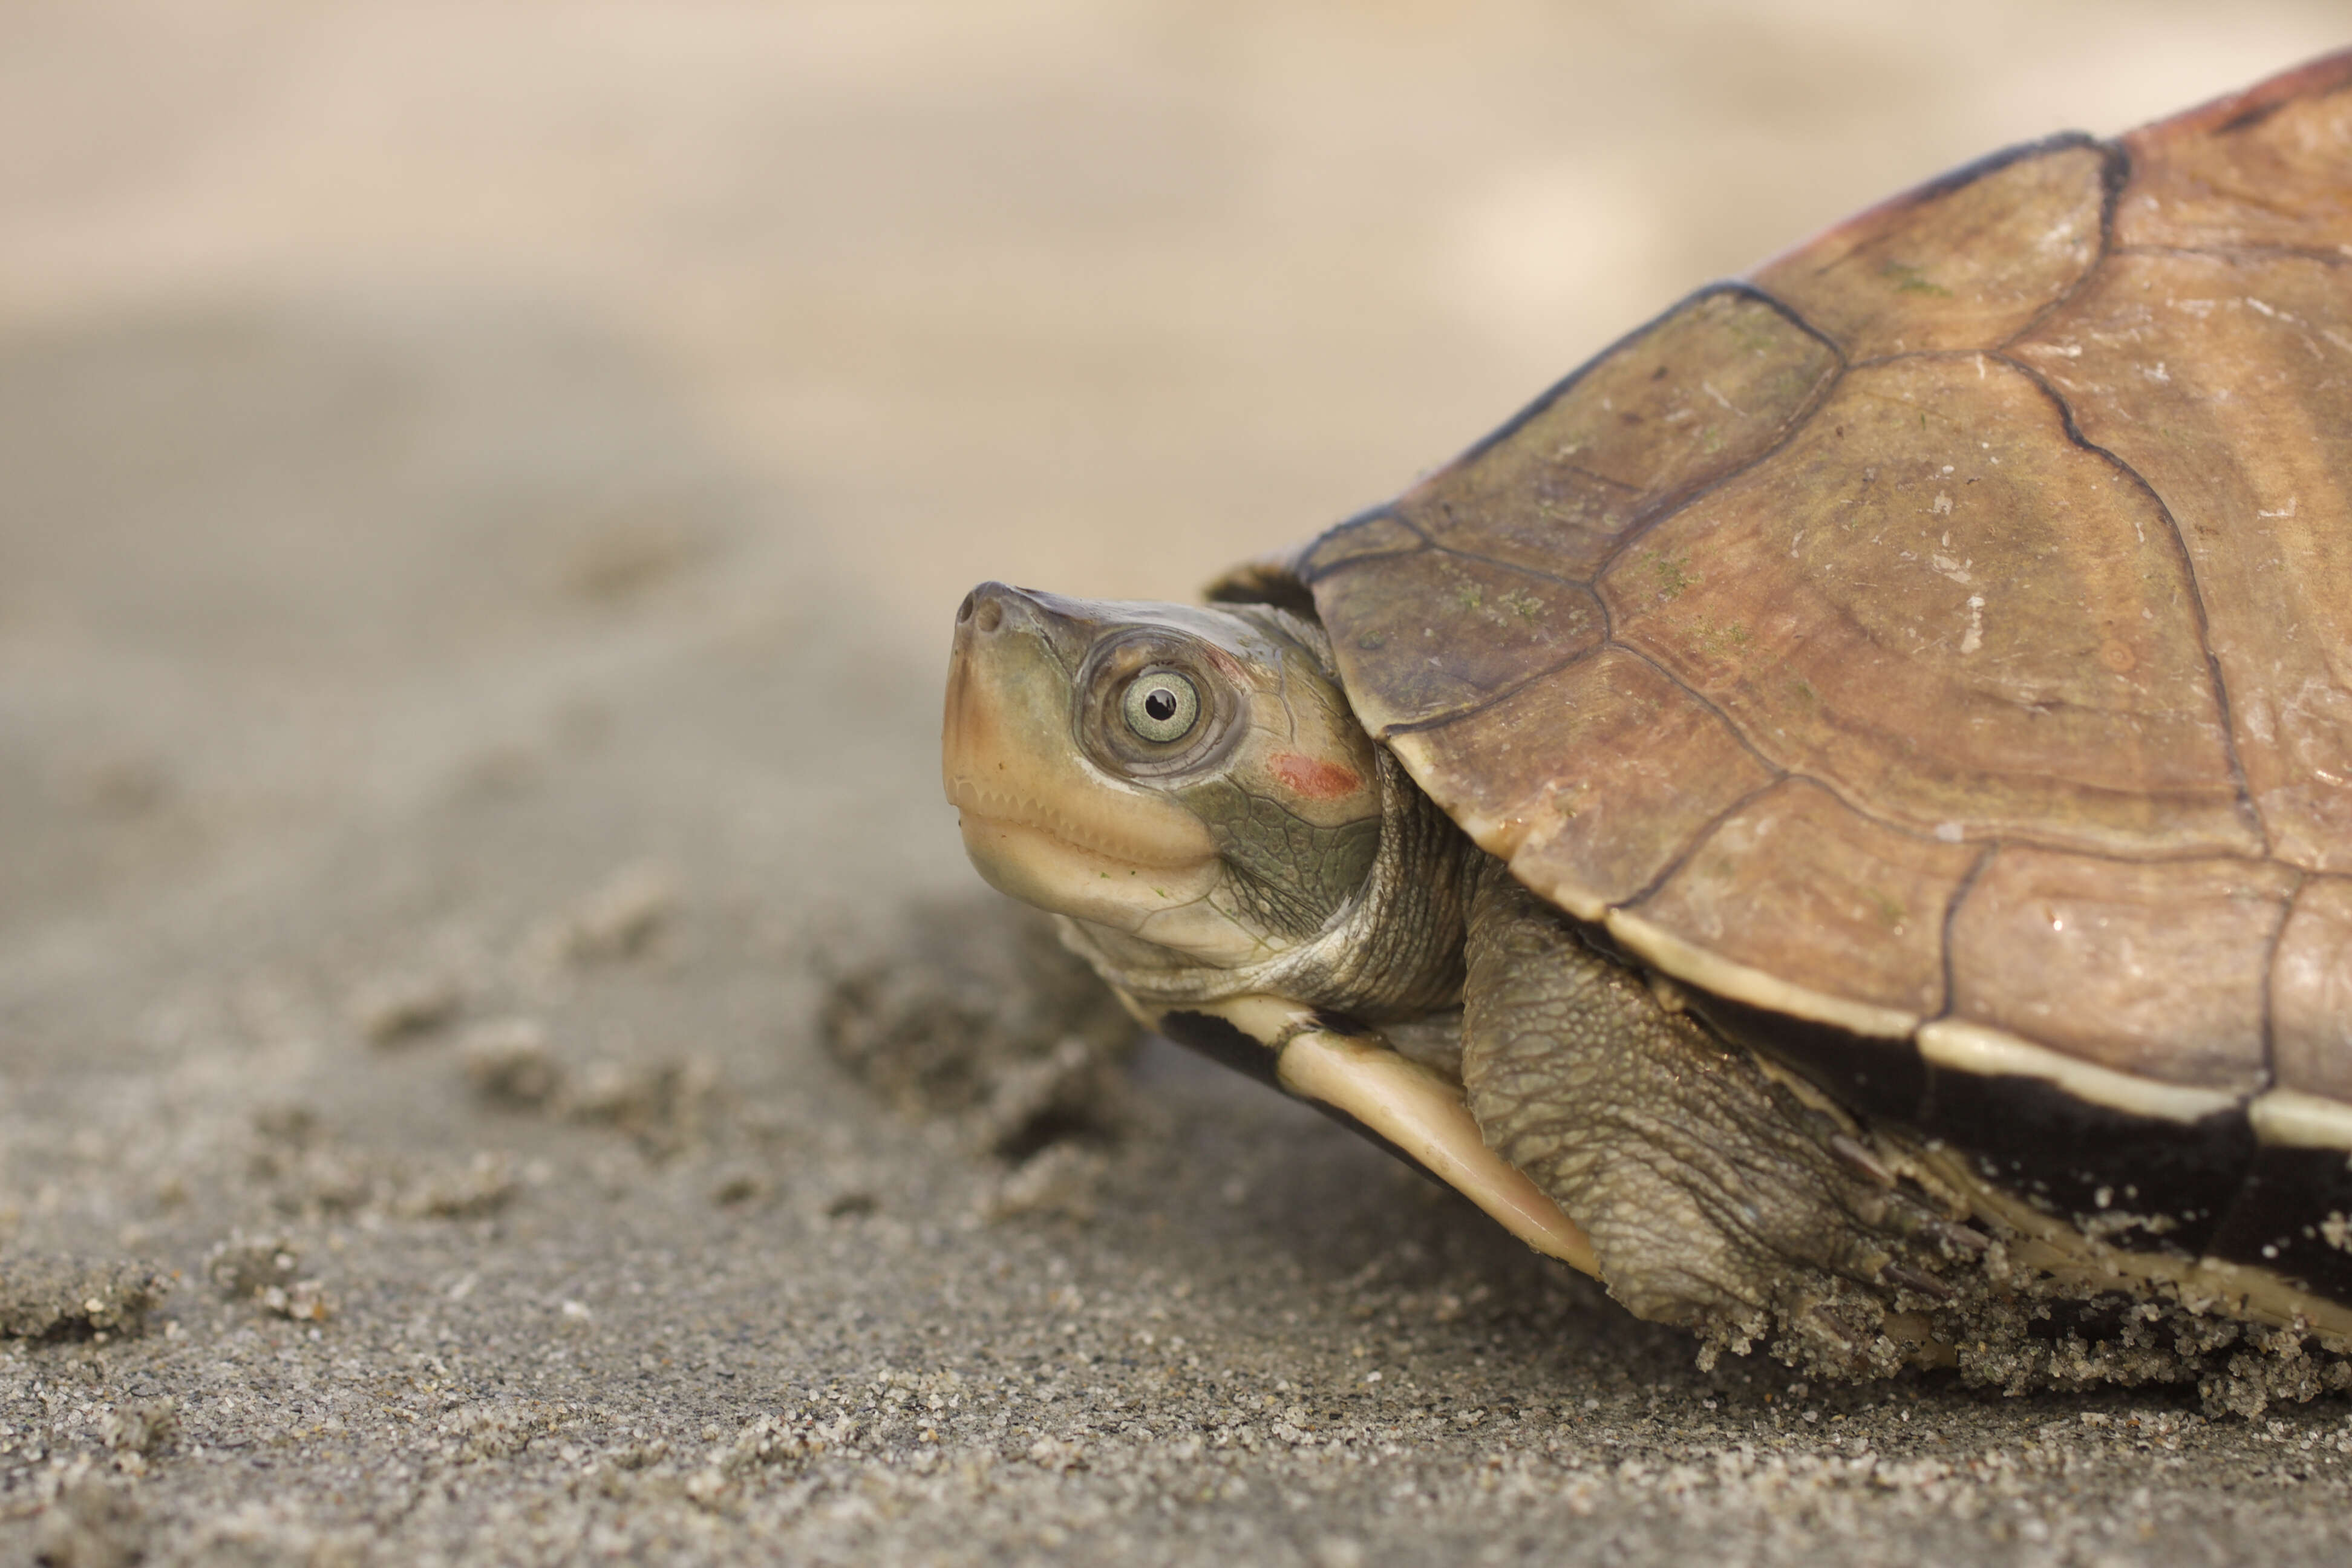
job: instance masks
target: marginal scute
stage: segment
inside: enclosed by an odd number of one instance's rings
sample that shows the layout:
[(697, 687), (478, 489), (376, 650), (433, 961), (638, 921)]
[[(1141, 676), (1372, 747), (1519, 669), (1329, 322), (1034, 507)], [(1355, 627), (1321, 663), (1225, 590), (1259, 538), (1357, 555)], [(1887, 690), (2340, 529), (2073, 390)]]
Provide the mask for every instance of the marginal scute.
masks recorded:
[(1993, 348), (2072, 288), (2098, 259), (2108, 152), (2081, 137), (2072, 137), (2015, 152), (1869, 210), (1764, 266), (1752, 279), (1837, 342), (1851, 361), (1893, 353)]
[(2352, 1102), (2352, 879), (2315, 876), (2300, 887), (2273, 956), (2270, 979), (2273, 1066), (2280, 1089)]
[(2226, 1089), (2181, 1085), (2098, 1064), (2045, 1047), (2010, 1032), (1958, 1019), (1939, 1019), (1923, 1025), (1916, 1037), (1921, 1054), (1933, 1067), (1979, 1079), (2027, 1078), (2050, 1083), (2070, 1097), (2128, 1116), (2189, 1124), (2238, 1107), (2241, 1097)]
[(1411, 554), (1353, 563), (1318, 576), (1313, 585), (1316, 604), (1332, 640), (1334, 657), (1356, 715), (1374, 736), (1474, 707), (1543, 671), (1592, 651), (1601, 643), (1604, 625), (1598, 602), (1589, 588), (1494, 563), (1425, 548)]
[(1645, 651), (1715, 705), (1776, 766), (1818, 778), (1889, 823), (1947, 838), (2015, 837), (2115, 853), (2260, 852), (2260, 839), (2242, 815), (2222, 714), (2199, 636), (2191, 583), (2158, 503), (2109, 459), (2069, 440), (2061, 410), (2029, 374), (1990, 355), (1906, 359), (1854, 370), (1770, 461), (1737, 477), (1635, 540), (1601, 578), (1619, 640)]
[(1522, 881), (1580, 918), (1593, 921), (1653, 882), (1718, 814), (1769, 782), (1772, 775), (1734, 736), (1719, 716), (1637, 655), (1611, 648), (1532, 683), (1490, 706), (1433, 729), (1398, 736), (1393, 746), (1410, 772), (1484, 849), (1507, 861)]
[[(2132, 467), (2167, 503), (2192, 564), (2252, 805), (2278, 858), (2310, 870), (2352, 872), (2352, 258), (2335, 265), (2305, 257), (2121, 256), (2016, 349), (2066, 400), (2083, 434)], [(2336, 178), (2352, 171), (2352, 147), (2346, 148)]]
[(1385, 509), (1360, 516), (1329, 530), (1299, 552), (1297, 570), (1301, 580), (1311, 584), (1316, 578), (1353, 562), (1407, 553), (1426, 547), (1421, 537)]
[(2135, 863), (2005, 845), (1972, 882), (1951, 921), (1952, 1011), (1961, 1019), (2038, 1042), (2064, 1057), (2162, 1082), (2244, 1095), (2268, 1087), (2264, 1026), (2267, 963), (2296, 879), (2289, 868), (2261, 860), (2208, 859)]
[(2330, 56), (2242, 92), (2123, 137), (2133, 171), (2115, 214), (2115, 238), (2119, 245), (2230, 248), (2267, 246), (2332, 249), (2352, 243), (2352, 185), (2345, 176), (2352, 156), (2352, 51)]
[(1767, 451), (1836, 370), (1836, 354), (1772, 305), (1743, 290), (1717, 290), (1686, 301), (1586, 366), (1490, 438), (1401, 498), (1395, 510), (1435, 543), (1569, 577), (1587, 577), (1629, 526)]
[[(1982, 850), (1900, 833), (1864, 817), (1811, 780), (1785, 779), (1717, 824), (1656, 891), (1633, 907), (1633, 912), (1656, 927), (1728, 961), (1889, 1013), (1932, 1016), (1944, 1004), (1943, 930), (1948, 906)], [(1678, 977), (1704, 985), (1704, 976), (1675, 971)]]
[(1919, 1025), (1914, 1013), (1868, 1004), (1794, 983), (1779, 973), (1739, 963), (1633, 912), (1620, 909), (1606, 916), (1608, 933), (1627, 953), (1664, 973), (1688, 980), (1706, 992), (1768, 1013), (1820, 1024), (1887, 1044), (1890, 1050)]
[(2284, 1147), (2333, 1150), (2352, 1152), (2352, 1104), (2339, 1099), (2287, 1089), (2275, 1089), (2255, 1098), (2248, 1106), (2248, 1115), (2258, 1140), (2264, 1144)]

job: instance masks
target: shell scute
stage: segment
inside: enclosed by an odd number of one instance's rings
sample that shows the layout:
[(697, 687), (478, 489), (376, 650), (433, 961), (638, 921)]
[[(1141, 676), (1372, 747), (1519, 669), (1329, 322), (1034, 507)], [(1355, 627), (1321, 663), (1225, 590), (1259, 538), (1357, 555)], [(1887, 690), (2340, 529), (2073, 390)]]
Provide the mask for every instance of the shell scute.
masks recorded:
[(1412, 552), (1424, 547), (1426, 541), (1383, 508), (1334, 528), (1312, 542), (1298, 557), (1297, 573), (1301, 580), (1310, 584), (1322, 576), (1350, 563)]
[(2279, 1088), (2352, 1102), (2352, 878), (2316, 877), (2306, 879), (2298, 891), (2272, 962), (2273, 1068)]
[(2008, 1032), (2096, 1065), (2172, 1083), (2250, 1094), (2269, 1085), (2265, 995), (2271, 956), (2297, 880), (2293, 870), (2268, 861), (2218, 858), (2137, 863), (2008, 845), (1997, 851), (1961, 900), (1951, 922), (1952, 1009), (1962, 1019)]
[(1477, 705), (1535, 675), (1597, 648), (1605, 629), (1599, 602), (1588, 587), (1505, 564), (1424, 546), (1413, 552), (1345, 563), (1315, 579), (1315, 597), (1328, 626), (1335, 626), (1334, 653), (1359, 718), (1374, 735), (1385, 736), (1401, 725), (1418, 724)]
[(1615, 561), (1600, 584), (1619, 639), (1648, 653), (1712, 702), (1777, 766), (1817, 777), (1889, 823), (1949, 838), (2010, 835), (2104, 850), (2258, 852), (2260, 842), (2242, 816), (2220, 707), (2200, 638), (2190, 583), (2158, 503), (2110, 461), (2069, 441), (2061, 412), (2031, 376), (1995, 357), (1965, 355), (1900, 360), (1854, 370), (1773, 460), (1746, 472), (1658, 525)]
[(2345, 176), (2352, 158), (2352, 51), (2323, 58), (2242, 92), (2131, 133), (2121, 139), (2133, 169), (2114, 216), (2115, 241), (2121, 246), (2204, 247), (2284, 247), (2332, 250), (2352, 244), (2352, 185)]
[[(2352, 268), (2290, 255), (2230, 258), (2169, 254), (2116, 257), (2096, 280), (2017, 345), (2018, 357), (2038, 368), (2066, 402), (2083, 436), (2116, 455), (2164, 498), (2191, 563), (2213, 653), (2231, 704), (2232, 738), (2254, 809), (2280, 858), (2310, 870), (2352, 872)], [(2340, 177), (2352, 191), (2352, 147)]]
[(1508, 861), (1521, 880), (1581, 918), (1595, 921), (1657, 879), (1711, 819), (1770, 782), (1772, 775), (1716, 712), (1642, 658), (1614, 647), (1543, 678), (1486, 708), (1433, 729), (1397, 738), (1397, 749), (1415, 775), (1441, 790), (1465, 828), (1486, 851)]
[(1834, 353), (1771, 304), (1742, 289), (1718, 289), (1689, 300), (1607, 353), (1533, 405), (1503, 431), (1401, 498), (1395, 510), (1434, 543), (1564, 576), (1587, 576), (1631, 526), (1655, 510), (1753, 459), (1777, 441), (1837, 369)]
[[(1717, 824), (1656, 891), (1629, 907), (1643, 920), (1714, 955), (1777, 981), (1826, 990), (1820, 980), (1833, 977), (1836, 996), (1917, 1019), (1937, 1014), (1945, 1003), (1943, 934), (1947, 910), (1983, 850), (1896, 832), (1857, 813), (1812, 781), (1787, 778)], [(1749, 1004), (1771, 1005), (1777, 995), (1748, 994), (1696, 973), (1685, 977)]]
[(2113, 153), (2078, 135), (2024, 149), (1864, 213), (1759, 269), (1752, 279), (1833, 341), (1854, 362), (1895, 353), (1993, 348), (2074, 286), (2098, 258)]

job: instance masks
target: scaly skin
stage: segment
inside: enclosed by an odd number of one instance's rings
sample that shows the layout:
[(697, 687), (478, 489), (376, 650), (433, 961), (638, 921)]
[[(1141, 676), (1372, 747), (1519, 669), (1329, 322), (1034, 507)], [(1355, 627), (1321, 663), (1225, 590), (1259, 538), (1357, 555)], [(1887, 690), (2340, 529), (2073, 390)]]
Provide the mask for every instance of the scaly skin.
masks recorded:
[(1496, 1151), (1536, 1180), (1589, 1235), (1611, 1292), (1640, 1317), (1682, 1324), (1741, 1352), (1780, 1325), (1811, 1363), (1885, 1373), (1908, 1358), (1921, 1335), (1915, 1322), (1886, 1323), (1886, 1308), (1906, 1278), (1923, 1279), (1943, 1261), (1933, 1242), (1937, 1216), (1834, 1152), (1841, 1125), (1766, 1075), (1748, 1053), (1729, 1048), (1689, 1015), (1667, 1008), (1640, 975), (1587, 946), (1564, 918), (1486, 858), (1470, 921), (1462, 1072), (1472, 1112)]
[[(1600, 953), (1462, 835), (1350, 718), (1318, 626), (1276, 608), (1093, 605), (984, 584), (960, 615), (946, 732), (944, 774), (975, 862), (993, 884), (1064, 916), (1065, 938), (1147, 1019), (1206, 1010), (1248, 1029), (1276, 1059), (1306, 1032), (1412, 1039), (1422, 1073), (1467, 1089), (1465, 1169), (1500, 1157), (1535, 1182), (1572, 1224), (1554, 1253), (1594, 1268), (1630, 1309), (1742, 1350), (1779, 1326), (1784, 1352), (1824, 1369), (1885, 1372), (1903, 1362), (1924, 1335), (1886, 1310), (1936, 1266), (1932, 1215), (1835, 1152), (1842, 1123), (1808, 1105), (1693, 1019), (1663, 1006), (1637, 973)], [(1198, 721), (1167, 738), (1136, 729), (1134, 701), (1172, 670), (1197, 698)], [(1459, 1017), (1459, 1061), (1444, 1046)]]

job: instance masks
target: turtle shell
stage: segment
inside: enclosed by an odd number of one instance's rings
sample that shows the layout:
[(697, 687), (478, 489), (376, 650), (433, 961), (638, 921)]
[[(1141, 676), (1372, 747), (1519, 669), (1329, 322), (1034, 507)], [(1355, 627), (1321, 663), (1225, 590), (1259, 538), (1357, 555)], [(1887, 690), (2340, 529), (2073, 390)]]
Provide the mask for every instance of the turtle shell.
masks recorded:
[(1330, 530), (1296, 557), (1360, 718), (1479, 844), (1631, 959), (1684, 982), (1718, 1027), (1790, 1059), (1851, 1104), (1949, 1140), (2042, 1209), (2139, 1247), (2246, 1263), (2349, 1301), (2352, 1121), (2352, 52), (2107, 142), (2069, 134), (1997, 154), (1864, 213), (1734, 282), (1702, 290), (1569, 376), (1494, 436), (1396, 500)]

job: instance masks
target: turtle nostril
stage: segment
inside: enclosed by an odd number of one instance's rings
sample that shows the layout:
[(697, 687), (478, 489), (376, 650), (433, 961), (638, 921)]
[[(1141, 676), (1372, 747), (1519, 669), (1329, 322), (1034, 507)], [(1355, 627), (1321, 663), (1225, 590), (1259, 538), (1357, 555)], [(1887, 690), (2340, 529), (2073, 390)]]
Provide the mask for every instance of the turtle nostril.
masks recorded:
[(957, 613), (958, 637), (965, 635), (966, 631), (982, 636), (995, 634), (1003, 624), (1006, 614), (1004, 599), (1018, 592), (999, 582), (988, 581), (978, 584), (965, 596)]

